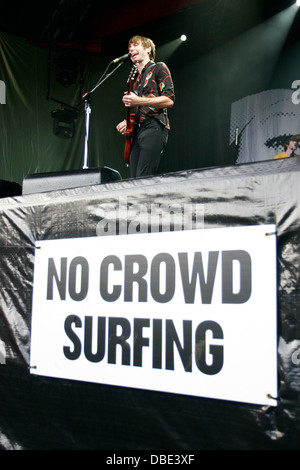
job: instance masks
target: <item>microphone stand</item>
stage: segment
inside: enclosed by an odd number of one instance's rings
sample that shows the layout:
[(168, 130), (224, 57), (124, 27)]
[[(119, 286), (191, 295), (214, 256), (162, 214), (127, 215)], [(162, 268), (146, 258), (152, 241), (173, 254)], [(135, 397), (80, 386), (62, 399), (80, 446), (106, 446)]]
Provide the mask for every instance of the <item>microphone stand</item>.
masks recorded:
[(102, 76), (92, 90), (84, 94), (80, 101), (80, 102), (85, 101), (85, 137), (84, 150), (83, 169), (88, 169), (88, 149), (89, 127), (90, 123), (91, 105), (91, 95), (99, 86), (103, 84), (105, 80), (111, 76), (123, 63), (123, 61), (120, 61), (115, 69), (110, 72), (109, 74), (105, 75), (109, 67), (113, 62), (112, 60), (108, 66)]
[(91, 110), (90, 101), (90, 97), (86, 97), (85, 100), (85, 137), (84, 150), (83, 169), (87, 169), (88, 167), (88, 145), (89, 129), (89, 125)]

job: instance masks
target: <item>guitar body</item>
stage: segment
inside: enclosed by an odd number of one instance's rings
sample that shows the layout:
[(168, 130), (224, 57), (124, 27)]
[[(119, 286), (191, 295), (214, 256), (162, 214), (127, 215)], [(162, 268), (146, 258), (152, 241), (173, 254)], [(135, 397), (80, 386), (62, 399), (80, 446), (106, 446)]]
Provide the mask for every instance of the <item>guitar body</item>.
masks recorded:
[(130, 114), (129, 120), (127, 120), (127, 129), (125, 133), (125, 144), (124, 157), (124, 161), (126, 166), (129, 166), (130, 156), (130, 155), (132, 140), (133, 127), (135, 119), (135, 114), (131, 113)]
[[(133, 129), (135, 118), (135, 114), (131, 113), (131, 109), (129, 107), (127, 110), (127, 128), (125, 134), (125, 140), (124, 161), (126, 166), (129, 166), (130, 160), (130, 154), (132, 141), (132, 137)], [(133, 78), (137, 70), (137, 66), (135, 65), (134, 65), (129, 76), (128, 81), (128, 87), (127, 91), (129, 95), (131, 91), (131, 81)]]

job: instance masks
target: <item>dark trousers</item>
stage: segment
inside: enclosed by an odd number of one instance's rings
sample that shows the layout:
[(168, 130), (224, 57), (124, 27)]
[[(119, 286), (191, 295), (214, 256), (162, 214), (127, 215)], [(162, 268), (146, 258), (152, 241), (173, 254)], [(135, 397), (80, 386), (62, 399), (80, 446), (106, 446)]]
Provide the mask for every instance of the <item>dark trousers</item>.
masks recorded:
[(167, 142), (168, 136), (168, 131), (160, 122), (153, 118), (144, 122), (134, 130), (130, 156), (130, 176), (133, 178), (156, 174), (162, 153)]

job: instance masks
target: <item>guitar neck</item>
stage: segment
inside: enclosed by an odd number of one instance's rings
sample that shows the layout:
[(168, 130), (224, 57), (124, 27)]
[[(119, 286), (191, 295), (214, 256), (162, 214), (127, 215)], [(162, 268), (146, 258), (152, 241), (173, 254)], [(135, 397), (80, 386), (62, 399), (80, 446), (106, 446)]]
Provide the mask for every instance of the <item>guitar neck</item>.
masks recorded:
[[(130, 94), (131, 92), (131, 81), (133, 78), (137, 70), (137, 66), (135, 65), (134, 65), (129, 76), (127, 84), (128, 84), (127, 89), (127, 93)], [(128, 129), (131, 124), (131, 107), (128, 107), (127, 110), (127, 127)]]
[[(128, 107), (127, 110), (127, 127), (129, 127), (130, 123), (131, 107)], [(131, 80), (129, 80), (128, 84), (127, 93), (130, 94), (131, 92)]]

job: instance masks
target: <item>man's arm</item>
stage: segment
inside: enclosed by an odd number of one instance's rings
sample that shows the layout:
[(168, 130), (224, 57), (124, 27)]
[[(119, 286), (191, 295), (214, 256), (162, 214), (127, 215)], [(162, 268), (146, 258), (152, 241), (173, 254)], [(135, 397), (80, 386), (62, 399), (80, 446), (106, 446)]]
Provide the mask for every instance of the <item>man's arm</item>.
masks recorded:
[(152, 97), (140, 97), (132, 93), (129, 94), (126, 92), (123, 97), (123, 103), (124, 103), (126, 107), (141, 106), (148, 106), (148, 107), (160, 109), (165, 108), (170, 108), (174, 105), (174, 101), (166, 96)]

